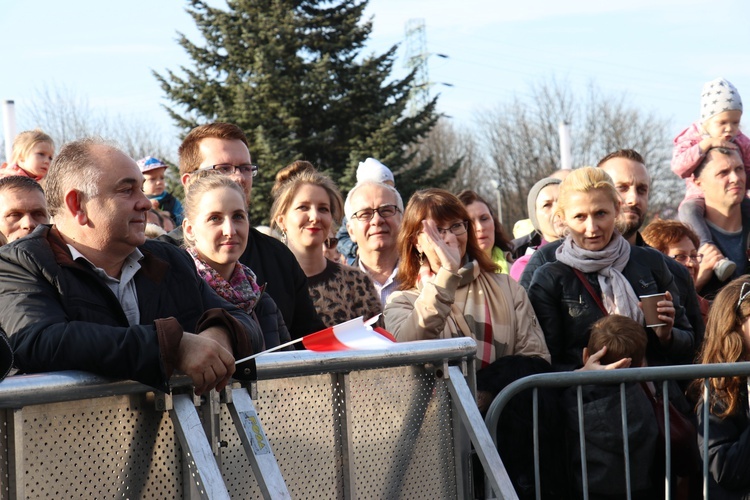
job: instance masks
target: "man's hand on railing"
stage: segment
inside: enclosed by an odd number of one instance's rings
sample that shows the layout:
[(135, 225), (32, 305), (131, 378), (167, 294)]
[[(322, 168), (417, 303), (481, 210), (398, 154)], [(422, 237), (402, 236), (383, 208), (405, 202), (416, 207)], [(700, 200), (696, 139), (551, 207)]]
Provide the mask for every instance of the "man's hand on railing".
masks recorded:
[(206, 335), (200, 335), (184, 332), (178, 352), (177, 368), (192, 379), (195, 389), (195, 394), (200, 395), (213, 389), (220, 391), (228, 384), (235, 370), (234, 355), (215, 340)]

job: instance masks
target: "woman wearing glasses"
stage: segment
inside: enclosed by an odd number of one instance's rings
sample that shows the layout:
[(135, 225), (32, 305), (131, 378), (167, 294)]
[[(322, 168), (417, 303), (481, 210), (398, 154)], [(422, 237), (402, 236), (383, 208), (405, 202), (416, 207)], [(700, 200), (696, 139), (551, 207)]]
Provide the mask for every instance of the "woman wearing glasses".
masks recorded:
[[(648, 245), (658, 250), (667, 256), (675, 260), (687, 268), (692, 278), (697, 293), (712, 278), (714, 266), (724, 257), (713, 245), (706, 255), (699, 254), (697, 250), (701, 241), (693, 230), (688, 226), (678, 221), (670, 220), (655, 219), (641, 233), (644, 240)], [(710, 301), (698, 295), (701, 312), (705, 324), (707, 317)]]
[(544, 338), (524, 289), (517, 284), (506, 274), (496, 274), (497, 266), (480, 247), (467, 210), (458, 198), (447, 191), (439, 189), (428, 189), (414, 193), (404, 212), (398, 243), (400, 257), (398, 275), (400, 289), (391, 295), (384, 312), (386, 327), (400, 341), (408, 341), (447, 338), (464, 336), (474, 338), (478, 344), (478, 368), (488, 367), (500, 357), (515, 354), (540, 357), (550, 361)]
[(382, 313), (382, 306), (371, 280), (362, 271), (325, 259), (324, 244), (330, 232), (334, 220), (341, 220), (343, 213), (343, 201), (338, 189), (331, 179), (315, 170), (309, 162), (297, 161), (278, 172), (272, 192), (275, 198), (271, 211), (272, 226), (282, 232), (282, 239), (295, 256), (308, 279), (308, 284), (311, 297), (321, 320), (328, 327), (362, 316), (366, 319)]
[[(749, 379), (743, 376), (709, 378), (710, 397), (708, 423), (709, 499), (741, 499), (750, 498), (750, 409), (748, 398)], [(710, 309), (700, 360), (701, 364), (718, 363), (729, 363), (750, 361), (750, 280), (747, 275), (728, 283), (717, 295)], [(696, 409), (698, 420), (698, 444), (702, 455), (704, 450), (704, 405), (702, 397)], [(704, 380), (696, 380), (693, 386), (698, 396), (703, 393)]]
[[(644, 315), (640, 308), (640, 296), (666, 292), (666, 298), (657, 303), (658, 318), (663, 325), (647, 329), (649, 339), (646, 355), (649, 365), (691, 363), (694, 355), (694, 336), (682, 307), (676, 307), (672, 301), (679, 295), (663, 258), (650, 249), (632, 246), (616, 230), (615, 222), (620, 211), (621, 199), (610, 177), (600, 168), (584, 167), (573, 171), (561, 184), (556, 213), (566, 225), (567, 236), (556, 252), (557, 261), (545, 264), (534, 273), (529, 289), (529, 297), (541, 323), (555, 370), (573, 370), (583, 367), (582, 351), (588, 342), (588, 329), (597, 320), (609, 314), (621, 314), (645, 325)], [(605, 353), (601, 351), (589, 357), (585, 369), (603, 368), (598, 362)], [(625, 358), (608, 366), (614, 368), (628, 366), (630, 360)]]

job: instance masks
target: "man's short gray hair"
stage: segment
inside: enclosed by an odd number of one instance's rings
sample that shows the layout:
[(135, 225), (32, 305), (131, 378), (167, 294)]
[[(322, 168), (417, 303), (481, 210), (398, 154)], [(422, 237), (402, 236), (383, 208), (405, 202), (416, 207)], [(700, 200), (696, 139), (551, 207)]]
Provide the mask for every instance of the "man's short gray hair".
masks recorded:
[(396, 205), (402, 214), (404, 210), (404, 206), (402, 198), (399, 192), (393, 186), (375, 181), (364, 181), (357, 184), (351, 189), (347, 195), (344, 206), (345, 217), (350, 221), (354, 213), (354, 208), (352, 205), (351, 201), (355, 192), (360, 188), (364, 186), (376, 186), (387, 190), (394, 194), (396, 201)]
[(65, 194), (72, 186), (83, 195), (83, 199), (90, 199), (98, 195), (98, 186), (102, 173), (99, 163), (100, 159), (93, 152), (94, 147), (101, 146), (115, 150), (119, 150), (116, 144), (98, 137), (90, 137), (64, 144), (51, 164), (45, 180), (45, 190), (48, 208), (50, 215), (54, 216), (61, 212), (65, 204)]

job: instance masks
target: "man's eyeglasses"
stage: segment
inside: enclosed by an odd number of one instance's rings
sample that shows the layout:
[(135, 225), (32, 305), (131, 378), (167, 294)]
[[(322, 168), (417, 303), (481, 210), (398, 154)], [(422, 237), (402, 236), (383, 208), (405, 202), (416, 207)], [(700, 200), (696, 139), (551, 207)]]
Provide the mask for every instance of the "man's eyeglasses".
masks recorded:
[(684, 254), (677, 254), (677, 255), (670, 256), (675, 260), (684, 265), (688, 264), (688, 261), (692, 261), (698, 264), (702, 262), (703, 258), (703, 254), (692, 255)]
[(389, 218), (400, 212), (399, 208), (395, 205), (384, 205), (374, 209), (371, 208), (359, 210), (352, 215), (352, 218), (360, 221), (365, 222), (370, 221), (374, 216), (376, 212), (383, 218)]
[(462, 235), (466, 233), (468, 229), (469, 221), (463, 221), (454, 224), (447, 228), (443, 228), (437, 227), (437, 229), (441, 236), (447, 234), (449, 231), (455, 235)]
[(327, 249), (331, 249), (336, 247), (338, 243), (338, 238), (332, 237), (331, 237), (324, 240), (324, 244)]
[(246, 163), (246, 164), (235, 165), (227, 163), (223, 163), (202, 168), (199, 170), (214, 170), (226, 175), (231, 175), (238, 171), (242, 175), (255, 177), (258, 172), (258, 166), (253, 164)]
[[(748, 282), (743, 282), (740, 292), (739, 297), (736, 308), (736, 313), (739, 313), (741, 304), (745, 299), (747, 297), (750, 295), (750, 283)], [(746, 292), (746, 288), (747, 286), (747, 290)]]

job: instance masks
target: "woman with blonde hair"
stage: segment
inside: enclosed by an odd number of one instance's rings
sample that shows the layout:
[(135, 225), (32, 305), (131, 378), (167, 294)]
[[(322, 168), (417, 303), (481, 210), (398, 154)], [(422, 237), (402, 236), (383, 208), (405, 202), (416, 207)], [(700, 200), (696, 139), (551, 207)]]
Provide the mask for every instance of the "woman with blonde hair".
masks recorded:
[(10, 162), (0, 165), (0, 177), (15, 176), (22, 176), (32, 178), (38, 182), (42, 182), (48, 171), (55, 151), (54, 142), (51, 137), (40, 129), (35, 129), (19, 133), (13, 141)]
[[(714, 499), (741, 499), (750, 498), (750, 405), (748, 398), (749, 380), (744, 376), (728, 376), (708, 379), (710, 391), (708, 427), (709, 498)], [(746, 362), (750, 360), (750, 276), (745, 275), (727, 284), (717, 295), (709, 312), (704, 341), (699, 359), (701, 364)], [(700, 452), (704, 453), (704, 403), (702, 398), (697, 407), (698, 428), (698, 443)], [(699, 395), (703, 391), (704, 380), (696, 380), (693, 387)]]
[(272, 227), (282, 233), (282, 239), (295, 256), (308, 279), (310, 294), (319, 316), (325, 325), (329, 327), (363, 315), (366, 320), (381, 313), (382, 307), (379, 297), (369, 277), (359, 270), (327, 259), (323, 250), (334, 220), (341, 220), (343, 213), (343, 202), (340, 192), (332, 180), (314, 169), (308, 162), (298, 161), (283, 169), (278, 173), (273, 191), (275, 197), (271, 212)]
[[(694, 334), (682, 308), (672, 300), (680, 295), (662, 256), (652, 249), (631, 246), (617, 231), (615, 222), (620, 212), (621, 200), (611, 179), (603, 169), (584, 167), (574, 171), (561, 183), (556, 214), (565, 223), (567, 235), (556, 251), (556, 262), (550, 262), (535, 271), (529, 289), (529, 296), (541, 325), (556, 370), (571, 370), (583, 367), (582, 350), (588, 343), (588, 329), (597, 320), (609, 314), (621, 314), (645, 325), (644, 315), (640, 307), (640, 296), (665, 293), (665, 298), (658, 303), (658, 317), (662, 324), (647, 329), (649, 339), (646, 357), (650, 365), (691, 363), (694, 355)], [(602, 368), (598, 361), (606, 354), (602, 351), (591, 355), (586, 364), (587, 369)], [(630, 360), (626, 358), (607, 366), (614, 368), (629, 365)]]
[(265, 347), (271, 348), (292, 340), (276, 304), (270, 296), (264, 292), (265, 284), (259, 284), (253, 271), (238, 260), (248, 244), (249, 222), (244, 191), (232, 178), (212, 170), (195, 172), (190, 178), (186, 187), (183, 223), (184, 245), (193, 259), (197, 272), (212, 288), (217, 294), (255, 318), (263, 331)]

